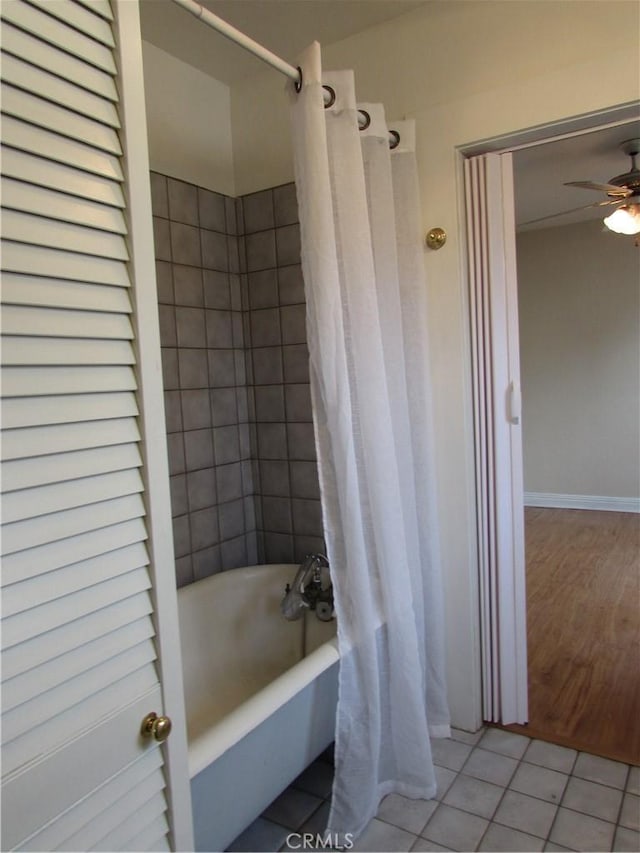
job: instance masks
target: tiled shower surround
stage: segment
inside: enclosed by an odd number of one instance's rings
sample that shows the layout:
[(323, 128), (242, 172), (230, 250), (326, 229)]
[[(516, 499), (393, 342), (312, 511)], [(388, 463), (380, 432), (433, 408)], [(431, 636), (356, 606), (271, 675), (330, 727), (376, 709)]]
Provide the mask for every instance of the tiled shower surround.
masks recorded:
[(324, 548), (311, 408), (298, 216), (293, 183), (234, 199), (152, 172), (151, 179), (164, 386), (177, 580), (179, 587), (219, 571), (260, 562), (299, 562), (307, 553)]

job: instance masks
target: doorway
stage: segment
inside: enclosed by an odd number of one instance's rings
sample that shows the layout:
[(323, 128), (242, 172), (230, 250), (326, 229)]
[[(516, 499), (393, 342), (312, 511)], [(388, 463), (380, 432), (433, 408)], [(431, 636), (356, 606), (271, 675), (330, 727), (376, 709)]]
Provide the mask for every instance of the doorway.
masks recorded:
[[(626, 761), (638, 762), (637, 733), (632, 710), (639, 689), (627, 663), (637, 658), (637, 564), (639, 519), (634, 501), (615, 501), (634, 491), (617, 490), (610, 481), (611, 461), (607, 451), (600, 455), (599, 488), (575, 485), (560, 489), (556, 481), (545, 488), (530, 472), (545, 473), (528, 445), (531, 423), (532, 387), (528, 363), (522, 363), (524, 468), (524, 503), (538, 506), (524, 506), (526, 558), (528, 645), (529, 724), (520, 730), (527, 734)], [(500, 153), (514, 151), (517, 217), (522, 222), (518, 159), (549, 159), (559, 192), (564, 191), (563, 181), (582, 179), (607, 180), (609, 167), (602, 164), (597, 172), (562, 174), (567, 161), (556, 155), (560, 140), (569, 152), (576, 139), (558, 138), (552, 128), (545, 139), (525, 142), (504, 140)], [(580, 224), (558, 218), (540, 226), (527, 238), (541, 257), (548, 252), (539, 245), (545, 232), (564, 235), (565, 240), (582, 230), (603, 231), (600, 221)], [(578, 141), (588, 132), (593, 144), (603, 125), (614, 125), (622, 140), (638, 134), (625, 118), (582, 129)], [(555, 309), (538, 293), (543, 322), (553, 320)], [(562, 432), (569, 445), (579, 443), (580, 429), (575, 423)], [(611, 270), (600, 293), (605, 305), (612, 302)], [(503, 615), (494, 607), (488, 617), (490, 627), (499, 630)], [(531, 345), (521, 319), (521, 357), (525, 357)], [(614, 145), (610, 146), (619, 159), (611, 174), (619, 174), (628, 168)], [(569, 362), (556, 363), (555, 378), (562, 394), (561, 378)], [(602, 354), (602, 340), (591, 342), (593, 362)], [(580, 627), (569, 642), (572, 608)], [(524, 614), (516, 614), (515, 634), (524, 632)], [(612, 410), (599, 393), (591, 393), (601, 408)], [(585, 193), (579, 199), (585, 206), (599, 197)], [(487, 671), (486, 658), (483, 662), (485, 684), (497, 675)], [(546, 574), (540, 569), (546, 548), (549, 565)], [(550, 640), (546, 659), (539, 637)], [(591, 323), (597, 333), (603, 318), (602, 313)], [(583, 503), (574, 508), (570, 499), (582, 495)], [(586, 384), (595, 387), (594, 367)], [(625, 238), (624, 248), (632, 250), (632, 238)], [(555, 471), (557, 464), (549, 458), (547, 467)], [(604, 508), (596, 499), (611, 498)], [(617, 681), (620, 689), (617, 700), (613, 698)], [(589, 627), (588, 614), (597, 627)], [(518, 245), (519, 265), (523, 249)], [(618, 240), (616, 253), (624, 247)], [(520, 303), (528, 298), (519, 293)], [(560, 639), (570, 645), (561, 648)], [(618, 236), (606, 234), (613, 241)]]

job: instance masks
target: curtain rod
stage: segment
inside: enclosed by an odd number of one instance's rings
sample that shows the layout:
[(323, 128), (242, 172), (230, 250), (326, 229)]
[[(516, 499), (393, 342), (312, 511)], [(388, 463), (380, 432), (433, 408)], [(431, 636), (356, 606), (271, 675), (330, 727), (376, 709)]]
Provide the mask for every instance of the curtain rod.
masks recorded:
[[(204, 7), (196, 0), (173, 0), (173, 2), (182, 7), (204, 23), (257, 57), (293, 81), (298, 92), (302, 82), (302, 73), (300, 68), (294, 67), (229, 23)], [(323, 93), (325, 107), (332, 105), (335, 99), (335, 93), (330, 87), (324, 86)], [(358, 110), (358, 125), (361, 130), (369, 126), (370, 118), (364, 110)], [(398, 146), (400, 139), (399, 134), (395, 131), (389, 131), (389, 144), (392, 149)]]

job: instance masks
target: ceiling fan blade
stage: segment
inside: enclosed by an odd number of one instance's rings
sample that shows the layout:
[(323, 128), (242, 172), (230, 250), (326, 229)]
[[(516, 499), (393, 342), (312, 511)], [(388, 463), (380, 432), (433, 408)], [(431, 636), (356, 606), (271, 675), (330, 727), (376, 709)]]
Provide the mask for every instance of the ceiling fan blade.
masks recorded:
[(557, 213), (545, 216), (522, 223), (517, 223), (518, 227), (522, 227), (560, 217), (580, 211), (594, 208), (615, 205), (620, 205), (625, 199), (615, 199), (613, 200), (599, 202), (567, 210)]
[(583, 209), (615, 205), (621, 205), (627, 198), (620, 198), (618, 199), (611, 199), (604, 201), (596, 202), (586, 206)]
[(623, 186), (618, 186), (611, 184), (606, 184), (588, 181), (574, 181), (572, 182), (566, 182), (564, 186), (572, 186), (604, 192), (612, 195), (616, 195), (624, 198), (632, 194), (632, 190)]

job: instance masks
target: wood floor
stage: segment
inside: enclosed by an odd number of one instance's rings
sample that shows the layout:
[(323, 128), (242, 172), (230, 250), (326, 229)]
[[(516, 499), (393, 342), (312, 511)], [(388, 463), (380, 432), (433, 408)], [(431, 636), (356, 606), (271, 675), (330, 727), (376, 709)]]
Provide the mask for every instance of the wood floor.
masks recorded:
[(598, 511), (527, 508), (525, 518), (526, 539), (529, 701), (530, 721), (527, 727), (509, 726), (511, 730), (629, 763), (640, 764), (640, 516), (636, 514)]

